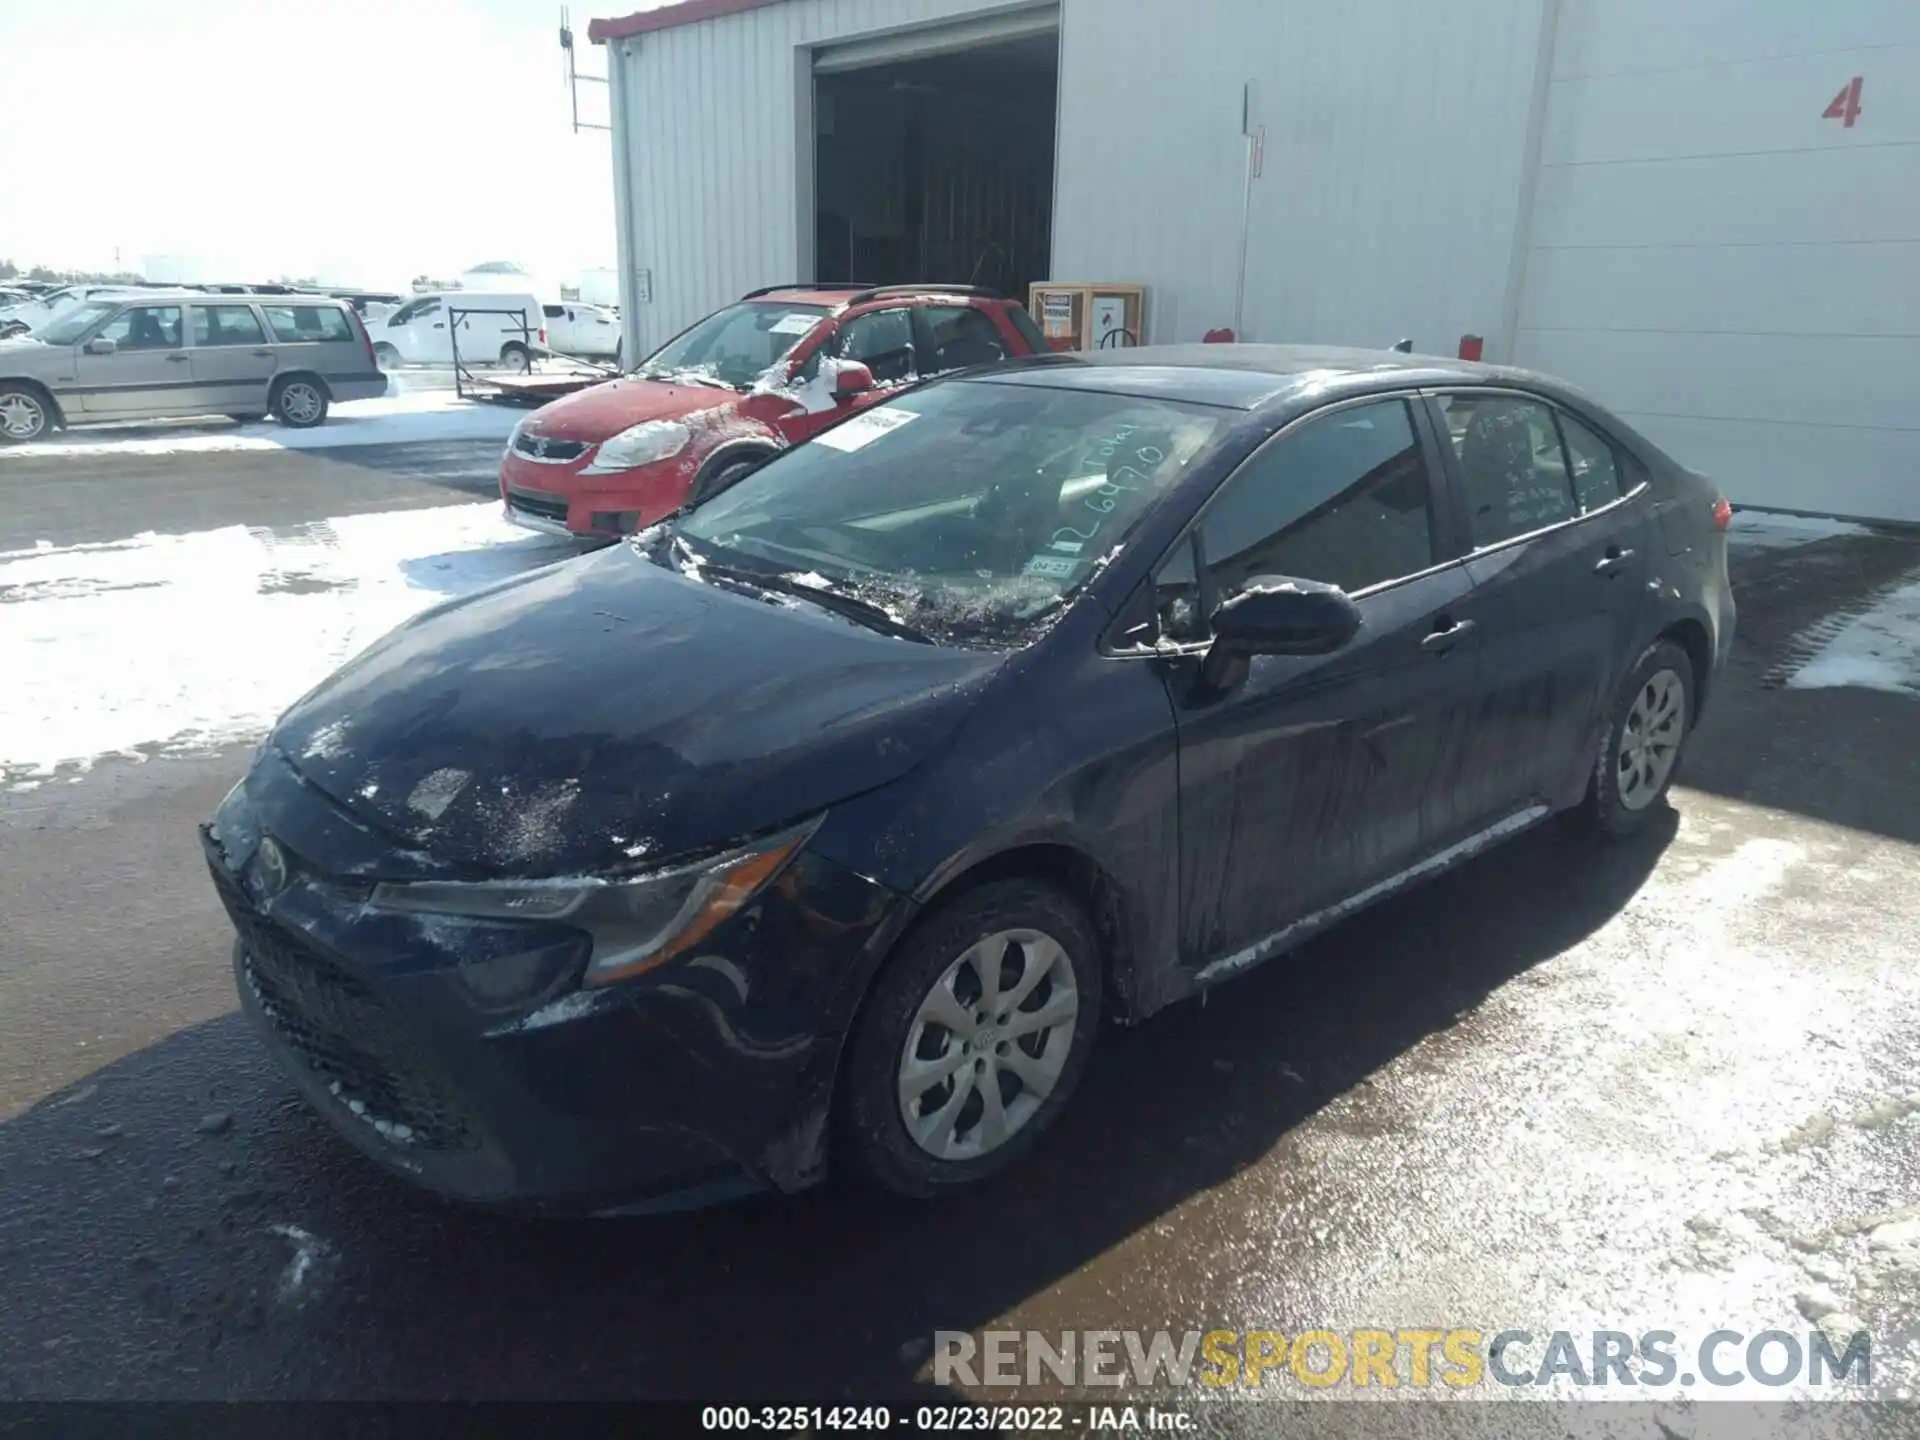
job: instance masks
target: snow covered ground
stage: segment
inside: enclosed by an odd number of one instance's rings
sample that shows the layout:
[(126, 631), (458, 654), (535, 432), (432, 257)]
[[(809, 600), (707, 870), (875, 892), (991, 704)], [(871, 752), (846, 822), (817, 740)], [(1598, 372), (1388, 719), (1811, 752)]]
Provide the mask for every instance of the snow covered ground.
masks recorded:
[(7, 657), (0, 697), (0, 783), (28, 789), (66, 766), (81, 771), (102, 756), (195, 752), (260, 735), (285, 708), (352, 655), (404, 619), (443, 599), (574, 553), (567, 541), (529, 535), (504, 521), (495, 502), (351, 516), (273, 530), (237, 526), (180, 535), (146, 535), (111, 543), (0, 552), (0, 654)]
[(467, 401), (444, 389), (411, 388), (376, 399), (335, 404), (323, 425), (299, 430), (270, 421), (236, 424), (225, 420), (86, 426), (60, 432), (50, 439), (0, 450), (0, 461), (82, 455), (149, 454), (288, 449), (313, 449), (426, 441), (505, 440), (515, 423), (529, 412), (522, 408)]
[(1867, 535), (1873, 532), (1860, 525), (1830, 518), (1800, 516), (1739, 509), (1735, 514), (1729, 532), (1729, 544), (1750, 549), (1771, 549), (1798, 546), (1834, 537)]
[(1920, 584), (1910, 584), (1889, 593), (1870, 609), (1845, 624), (1813, 657), (1787, 680), (1790, 688), (1803, 689), (1855, 686), (1920, 696)]

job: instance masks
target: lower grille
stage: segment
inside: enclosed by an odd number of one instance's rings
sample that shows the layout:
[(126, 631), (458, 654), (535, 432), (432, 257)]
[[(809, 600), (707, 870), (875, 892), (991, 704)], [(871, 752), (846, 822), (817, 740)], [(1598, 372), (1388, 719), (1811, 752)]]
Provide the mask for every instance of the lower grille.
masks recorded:
[(395, 1147), (454, 1152), (477, 1150), (482, 1142), (469, 1116), (449, 1086), (424, 1062), (371, 989), (329, 959), (253, 911), (232, 880), (216, 871), (216, 882), (243, 944), (242, 975), (251, 995), (281, 1041), (321, 1080), (339, 1104)]
[(507, 492), (507, 504), (512, 508), (547, 519), (564, 522), (567, 516), (568, 502), (564, 497), (509, 488)]

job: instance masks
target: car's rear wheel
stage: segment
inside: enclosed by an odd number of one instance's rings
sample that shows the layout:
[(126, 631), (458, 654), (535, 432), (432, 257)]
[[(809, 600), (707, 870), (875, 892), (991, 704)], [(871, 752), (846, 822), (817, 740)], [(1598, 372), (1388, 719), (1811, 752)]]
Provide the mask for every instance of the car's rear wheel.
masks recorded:
[(992, 882), (963, 894), (911, 933), (883, 970), (856, 1024), (840, 1098), (840, 1148), (857, 1172), (900, 1195), (924, 1197), (986, 1179), (1015, 1163), (1041, 1139), (1075, 1088), (1093, 1045), (1100, 1011), (1101, 969), (1094, 931), (1077, 903), (1048, 884), (1018, 879)]
[(500, 366), (511, 373), (524, 374), (530, 372), (532, 360), (531, 352), (524, 346), (517, 343), (511, 343), (503, 347), (499, 359)]
[(1652, 645), (1634, 665), (1616, 695), (1587, 798), (1587, 811), (1602, 833), (1623, 838), (1640, 830), (1660, 811), (1676, 775), (1692, 716), (1696, 680), (1690, 659), (1681, 646), (1665, 639)]
[(309, 428), (323, 423), (328, 412), (330, 398), (324, 386), (317, 380), (304, 377), (294, 377), (280, 383), (273, 396), (272, 413), (281, 423), (294, 428)]
[(40, 439), (53, 427), (53, 411), (47, 400), (36, 390), (23, 386), (0, 386), (0, 440), (17, 443), (25, 443)]
[(403, 361), (398, 348), (389, 343), (383, 342), (375, 345), (375, 358), (378, 368), (384, 372), (390, 372), (398, 368)]

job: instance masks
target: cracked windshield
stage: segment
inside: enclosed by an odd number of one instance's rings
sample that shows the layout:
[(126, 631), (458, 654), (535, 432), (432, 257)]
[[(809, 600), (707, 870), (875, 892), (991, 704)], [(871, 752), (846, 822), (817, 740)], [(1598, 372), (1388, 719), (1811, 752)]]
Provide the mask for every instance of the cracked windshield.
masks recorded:
[(880, 602), (898, 620), (953, 639), (1009, 637), (1061, 603), (1118, 554), (1133, 526), (1150, 505), (1173, 487), (1219, 426), (1221, 413), (1200, 405), (1021, 384), (961, 382), (921, 391), (859, 414), (775, 461), (677, 523), (677, 538), (694, 557), (787, 577), (825, 592), (840, 587)]

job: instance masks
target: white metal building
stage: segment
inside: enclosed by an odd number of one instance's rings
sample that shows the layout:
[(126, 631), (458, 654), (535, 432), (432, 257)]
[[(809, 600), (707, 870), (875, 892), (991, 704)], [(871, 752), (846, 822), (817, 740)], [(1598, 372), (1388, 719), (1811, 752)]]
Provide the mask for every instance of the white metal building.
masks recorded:
[(981, 280), (1023, 296), (1027, 280), (1139, 282), (1149, 287), (1146, 341), (1189, 341), (1235, 321), (1244, 233), (1247, 258), (1238, 332), (1245, 340), (1392, 344), (1452, 355), (1464, 335), (1484, 336), (1486, 357), (1540, 367), (1583, 385), (1748, 504), (1920, 522), (1920, 4), (1912, 0), (1057, 0), (688, 0), (591, 27), (610, 59), (620, 277), (629, 354), (642, 354), (745, 289), (790, 279)]

